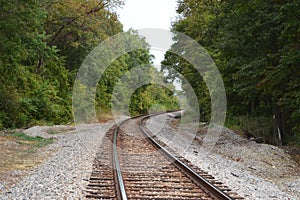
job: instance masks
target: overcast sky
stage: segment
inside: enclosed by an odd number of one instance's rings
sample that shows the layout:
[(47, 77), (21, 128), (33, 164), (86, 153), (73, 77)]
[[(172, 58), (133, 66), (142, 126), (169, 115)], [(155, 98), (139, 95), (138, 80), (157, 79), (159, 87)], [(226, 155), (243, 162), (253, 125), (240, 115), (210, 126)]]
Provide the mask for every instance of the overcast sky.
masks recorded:
[(125, 31), (131, 28), (135, 29), (148, 28), (157, 28), (168, 29), (170, 28), (172, 19), (176, 16), (176, 12), (177, 0), (125, 0), (125, 6), (119, 12), (121, 21), (124, 25), (124, 29)]
[[(134, 30), (145, 28), (157, 28), (169, 30), (171, 26), (171, 22), (174, 21), (176, 14), (177, 0), (125, 0), (125, 4), (122, 9), (118, 10), (120, 20), (124, 26), (124, 32), (131, 28), (136, 29)], [(152, 54), (157, 58), (153, 61), (155, 65), (159, 65), (163, 58), (164, 52), (160, 51), (151, 50), (151, 54)]]
[[(136, 30), (146, 28), (156, 28), (170, 30), (171, 26), (171, 22), (175, 21), (177, 4), (177, 0), (125, 0), (125, 4), (122, 9), (118, 10), (120, 20), (124, 27), (124, 32), (131, 28)], [(151, 49), (150, 53), (155, 56), (154, 65), (157, 69), (160, 69), (160, 64), (164, 57), (165, 51)], [(181, 90), (181, 83), (174, 83), (177, 90)]]

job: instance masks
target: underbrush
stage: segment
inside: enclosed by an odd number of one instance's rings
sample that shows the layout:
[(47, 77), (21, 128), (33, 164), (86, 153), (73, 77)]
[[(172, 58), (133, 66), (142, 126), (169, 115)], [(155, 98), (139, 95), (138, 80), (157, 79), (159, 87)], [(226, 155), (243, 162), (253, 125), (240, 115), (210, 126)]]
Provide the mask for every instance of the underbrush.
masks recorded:
[(107, 112), (103, 113), (99, 113), (97, 116), (98, 122), (100, 123), (104, 123), (106, 122), (114, 119), (114, 116), (111, 114), (113, 113)]
[(225, 126), (237, 132), (241, 133), (245, 136), (250, 137), (262, 138), (265, 143), (268, 143), (275, 144), (277, 141), (274, 140), (272, 133), (272, 119), (268, 117), (262, 116), (252, 116), (244, 115), (246, 116), (242, 116), (234, 117), (230, 116), (226, 119)]
[(54, 139), (52, 138), (46, 139), (38, 136), (34, 137), (29, 136), (23, 133), (16, 133), (9, 135), (14, 138), (15, 138), (16, 142), (22, 145), (26, 145), (31, 147), (34, 148), (40, 148), (45, 146), (54, 142)]
[[(272, 118), (264, 116), (249, 116), (245, 115), (247, 116), (242, 116), (234, 117), (230, 116), (226, 118), (225, 126), (244, 136), (249, 137), (262, 138), (263, 142), (266, 143), (276, 145), (280, 145), (277, 135), (273, 135), (273, 122)], [(289, 146), (294, 146), (300, 148), (300, 135), (299, 130), (293, 130), (294, 134), (290, 135), (285, 135), (284, 139), (283, 140), (283, 144)]]

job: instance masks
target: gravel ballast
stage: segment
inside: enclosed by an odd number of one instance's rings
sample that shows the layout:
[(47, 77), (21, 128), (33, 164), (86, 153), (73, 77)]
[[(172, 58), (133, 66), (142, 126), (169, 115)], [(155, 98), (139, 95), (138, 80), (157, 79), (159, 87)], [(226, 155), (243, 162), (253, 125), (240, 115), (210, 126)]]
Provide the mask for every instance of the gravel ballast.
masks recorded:
[(84, 199), (84, 194), (83, 192), (92, 170), (92, 164), (97, 147), (100, 143), (101, 139), (107, 131), (113, 124), (113, 122), (102, 124), (79, 125), (75, 131), (74, 128), (66, 126), (46, 127), (33, 127), (25, 131), (26, 134), (33, 136), (41, 136), (47, 138), (52, 137), (56, 138), (56, 142), (48, 146), (44, 151), (50, 151), (55, 152), (53, 156), (43, 163), (43, 164), (32, 169), (28, 172), (22, 172), (24, 173), (28, 173), (23, 179), (9, 190), (4, 191), (0, 196), (0, 199), (34, 199), (38, 200), (43, 199)]
[[(249, 141), (230, 130), (225, 128), (214, 147), (209, 153), (205, 152), (201, 147), (201, 143), (206, 135), (201, 131), (191, 135), (193, 125), (186, 123), (180, 127), (176, 126), (178, 120), (167, 118), (166, 115), (156, 116), (151, 118), (150, 129), (155, 131), (157, 138), (171, 147), (195, 165), (207, 172), (228, 186), (234, 191), (246, 199), (300, 199), (300, 195), (299, 190), (300, 186), (299, 165), (283, 150), (277, 147), (271, 145), (261, 144)], [(52, 137), (56, 138), (56, 142), (46, 147), (43, 151), (54, 152), (51, 157), (42, 164), (26, 172), (24, 178), (8, 190), (6, 190), (0, 195), (0, 199), (84, 199), (84, 191), (92, 169), (92, 163), (102, 138), (109, 128), (113, 127), (114, 121), (102, 124), (97, 124), (81, 125), (77, 127), (79, 133), (70, 126), (42, 127), (34, 127), (25, 131), (26, 134), (33, 136)], [(5, 181), (0, 181), (0, 187), (4, 188)], [(182, 144), (189, 144), (187, 148)]]
[[(265, 144), (259, 144), (253, 141), (248, 140), (228, 129), (224, 128), (216, 143), (209, 153), (205, 152), (201, 145), (207, 135), (202, 131), (192, 134), (194, 125), (187, 123), (179, 123), (179, 120), (168, 118), (162, 116), (156, 116), (151, 118), (151, 125), (148, 129), (156, 130), (156, 137), (170, 147), (178, 152), (178, 154), (184, 157), (198, 167), (209, 173), (246, 199), (252, 200), (255, 199), (263, 200), (268, 199), (300, 199), (300, 182), (299, 165), (284, 150), (274, 146)], [(188, 148), (182, 145), (183, 144), (189, 144)]]

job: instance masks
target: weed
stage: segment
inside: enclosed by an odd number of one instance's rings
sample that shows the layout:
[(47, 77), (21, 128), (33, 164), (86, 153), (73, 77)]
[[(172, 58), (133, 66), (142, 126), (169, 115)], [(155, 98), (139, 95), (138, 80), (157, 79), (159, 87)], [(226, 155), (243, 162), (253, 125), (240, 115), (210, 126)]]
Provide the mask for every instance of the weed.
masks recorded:
[(59, 131), (49, 130), (51, 131), (46, 132), (51, 135), (57, 134), (61, 133)]
[(23, 133), (15, 133), (11, 135), (12, 137), (16, 138), (16, 142), (20, 143), (18, 144), (27, 145), (36, 148), (40, 148), (45, 146), (54, 142), (53, 138), (46, 139), (38, 136), (34, 137), (29, 136)]

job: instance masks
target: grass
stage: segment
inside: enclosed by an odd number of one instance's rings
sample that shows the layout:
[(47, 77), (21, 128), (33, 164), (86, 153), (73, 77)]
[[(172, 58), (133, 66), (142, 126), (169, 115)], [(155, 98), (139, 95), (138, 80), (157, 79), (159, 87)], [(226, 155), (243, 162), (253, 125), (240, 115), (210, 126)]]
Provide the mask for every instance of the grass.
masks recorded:
[(113, 117), (112, 113), (107, 112), (105, 113), (99, 113), (97, 116), (98, 122), (101, 123), (105, 123), (106, 122), (114, 119), (114, 115)]
[(61, 133), (62, 132), (58, 131), (51, 130), (46, 132), (49, 133), (47, 134), (53, 135)]
[(37, 150), (45, 146), (54, 142), (54, 138), (47, 139), (40, 137), (32, 137), (20, 132), (0, 132), (0, 178), (2, 178), (2, 173), (5, 173), (9, 171), (16, 170), (20, 170), (29, 169), (43, 162), (43, 160), (49, 156), (54, 152), (46, 152), (43, 154), (39, 154)]
[(26, 145), (30, 146), (34, 148), (40, 148), (45, 146), (54, 142), (54, 139), (52, 138), (46, 139), (38, 136), (34, 137), (29, 136), (23, 133), (15, 133), (11, 135), (10, 136), (16, 139), (16, 142), (22, 145)]
[[(16, 176), (12, 174), (14, 170), (28, 170), (42, 163), (54, 153), (53, 151), (46, 151), (40, 148), (45, 147), (45, 146), (54, 142), (53, 138), (49, 139), (45, 139), (40, 137), (31, 137), (23, 133), (12, 131), (0, 131), (0, 179), (6, 183), (6, 188), (9, 189), (9, 187), (21, 180), (25, 173), (21, 173)], [(37, 150), (41, 149), (43, 153), (39, 153), (41, 152)], [(0, 191), (1, 194), (1, 188)]]

